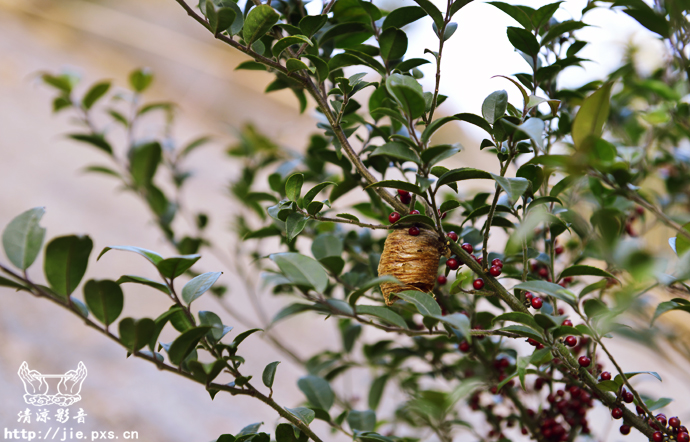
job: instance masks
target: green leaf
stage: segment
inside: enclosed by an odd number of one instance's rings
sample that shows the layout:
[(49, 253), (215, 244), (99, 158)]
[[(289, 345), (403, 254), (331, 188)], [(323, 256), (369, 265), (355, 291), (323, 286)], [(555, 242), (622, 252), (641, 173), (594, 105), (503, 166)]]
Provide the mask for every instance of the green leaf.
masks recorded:
[(382, 32), (379, 38), (380, 56), (386, 61), (402, 59), (408, 47), (408, 38), (405, 32), (399, 29), (393, 27), (389, 27)]
[(544, 121), (539, 118), (530, 118), (518, 126), (506, 120), (504, 122), (520, 131), (525, 133), (535, 144), (535, 145), (541, 149), (543, 149), (543, 134), (545, 126)]
[(513, 288), (533, 292), (544, 293), (566, 302), (572, 305), (576, 305), (577, 301), (574, 295), (560, 286), (560, 285), (544, 281), (529, 281), (518, 284)]
[(222, 274), (222, 272), (208, 272), (195, 277), (188, 282), (187, 282), (183, 288), (181, 294), (182, 298), (188, 305), (192, 302), (197, 299), (210, 289), (217, 280)]
[(456, 200), (447, 200), (449, 201), (444, 201), (439, 208), (439, 209), (442, 213), (450, 211), (455, 209), (461, 206), (460, 202)]
[(429, 141), (435, 132), (441, 128), (442, 126), (451, 121), (458, 120), (457, 116), (447, 116), (435, 120), (430, 123), (425, 129), (422, 134), (421, 139), (422, 144), (426, 145)]
[(589, 137), (596, 138), (602, 137), (603, 127), (609, 115), (611, 89), (614, 83), (608, 82), (584, 100), (573, 122), (572, 129), (572, 137), (576, 148), (581, 148)]
[(270, 5), (261, 5), (252, 9), (247, 16), (244, 24), (243, 37), (247, 46), (251, 46), (256, 41), (265, 35), (278, 21), (280, 16)]
[(520, 382), (522, 388), (526, 391), (525, 382), (525, 376), (526, 370), (531, 360), (532, 356), (521, 356), (523, 357), (518, 357), (516, 362), (517, 372)]
[(337, 186), (337, 183), (333, 182), (324, 182), (319, 184), (318, 184), (309, 190), (305, 195), (302, 202), (303, 206), (308, 206), (321, 191), (328, 186), (333, 185)]
[(160, 163), (162, 158), (162, 149), (158, 141), (141, 145), (135, 147), (131, 153), (130, 162), (130, 172), (135, 184), (140, 187), (144, 188), (150, 185)]
[(215, 35), (227, 30), (229, 31), (231, 35), (233, 34), (230, 29), (237, 17), (237, 10), (231, 7), (223, 7), (217, 8), (211, 0), (207, 0), (205, 12), (208, 19), (211, 31)]
[(87, 110), (91, 108), (96, 102), (106, 94), (112, 84), (108, 81), (104, 81), (96, 84), (91, 87), (82, 100), (82, 106)]
[(464, 168), (454, 169), (445, 173), (441, 176), (436, 184), (436, 191), (443, 185), (459, 181), (473, 179), (493, 179), (493, 174), (477, 169), (466, 167)]
[(201, 339), (211, 330), (212, 326), (199, 326), (189, 329), (183, 333), (172, 342), (168, 351), (168, 355), (171, 362), (175, 365), (180, 365), (185, 358), (194, 350)]
[(389, 378), (389, 374), (384, 374), (375, 379), (372, 383), (369, 391), (368, 398), (368, 404), (369, 408), (373, 410), (377, 409), (384, 391), (385, 390), (385, 386)]
[(232, 331), (233, 327), (224, 325), (222, 321), (218, 315), (210, 311), (200, 311), (198, 314), (200, 321), (200, 325), (208, 325), (212, 327), (211, 331), (208, 333), (207, 337), (211, 342), (215, 342), (219, 341), (228, 333)]
[(269, 258), (275, 262), (286, 277), (295, 285), (314, 288), (318, 293), (323, 293), (328, 285), (328, 276), (322, 265), (315, 260), (306, 256), (296, 253), (280, 253), (269, 255)]
[(311, 404), (317, 407), (327, 411), (331, 408), (335, 400), (335, 396), (328, 382), (324, 379), (317, 376), (309, 375), (300, 378), (297, 383), (299, 388), (305, 395)]
[(542, 327), (538, 325), (533, 316), (529, 314), (520, 312), (509, 312), (500, 315), (492, 319), (492, 325), (500, 321), (510, 321), (520, 323), (532, 328), (541, 333)]
[(539, 43), (534, 35), (527, 30), (515, 27), (507, 27), (507, 35), (509, 40), (513, 47), (521, 51), (530, 56), (535, 57), (538, 55), (540, 47)]
[(132, 317), (122, 319), (118, 325), (120, 339), (128, 350), (131, 352), (135, 352), (146, 346), (151, 339), (155, 329), (155, 322), (149, 318), (144, 318), (135, 321)]
[(113, 176), (121, 179), (121, 175), (116, 171), (110, 168), (103, 166), (95, 165), (91, 165), (93, 166), (88, 166), (83, 169), (84, 172), (97, 173)]
[(88, 260), (93, 247), (93, 241), (87, 236), (80, 236), (72, 235), (55, 238), (46, 246), (44, 265), (44, 272), (47, 280), (53, 290), (57, 293), (64, 296), (68, 296), (76, 289), (85, 273), (88, 264)]
[(304, 175), (300, 173), (295, 173), (288, 178), (285, 185), (285, 190), (287, 198), (292, 201), (297, 201), (301, 194), (301, 190), (304, 180)]
[(28, 287), (23, 285), (19, 283), (6, 278), (0, 276), (0, 286), (5, 287), (13, 288), (19, 290), (24, 290), (29, 292), (31, 291)]
[(590, 319), (608, 312), (609, 310), (605, 304), (596, 298), (586, 300), (583, 304), (583, 309), (586, 315)]
[(364, 189), (380, 187), (398, 189), (403, 190), (419, 195), (424, 195), (424, 192), (417, 186), (413, 184), (406, 181), (394, 180), (382, 180), (369, 185)]
[(374, 411), (370, 410), (363, 411), (351, 410), (347, 417), (347, 421), (352, 431), (374, 431), (376, 424), (376, 414)]
[(365, 284), (355, 291), (350, 294), (348, 298), (348, 303), (354, 307), (359, 297), (360, 297), (370, 289), (374, 287), (378, 286), (383, 283), (399, 283), (398, 279), (390, 275), (383, 275), (370, 280)]
[(506, 193), (511, 202), (514, 203), (518, 202), (521, 196), (525, 193), (528, 188), (530, 183), (527, 179), (523, 178), (507, 178), (494, 174), (490, 174), (493, 178), (501, 187)]
[(342, 239), (335, 235), (328, 233), (317, 235), (313, 240), (311, 248), (313, 256), (318, 260), (328, 257), (340, 257), (343, 252), (343, 243)]
[(122, 312), (124, 303), (124, 296), (120, 287), (116, 282), (109, 280), (88, 280), (84, 287), (84, 298), (89, 309), (100, 322), (107, 326), (114, 322)]
[(607, 284), (607, 280), (601, 280), (597, 282), (589, 285), (584, 288), (583, 288), (578, 297), (581, 299), (588, 294), (597, 290), (600, 290), (606, 288)]
[(442, 313), (441, 309), (436, 300), (431, 295), (424, 292), (413, 290), (409, 290), (396, 293), (396, 296), (414, 305), (423, 316), (428, 316), (441, 315)]
[[(639, 372), (631, 372), (625, 373), (626, 378), (630, 379), (631, 378), (639, 374), (648, 374), (654, 377), (660, 381), (661, 383), (662, 379), (658, 373), (650, 371), (641, 371)], [(617, 385), (622, 386), (624, 383), (623, 379), (620, 374), (615, 376), (614, 380), (613, 380)]]
[(156, 265), (164, 259), (159, 255), (155, 252), (146, 249), (130, 246), (108, 246), (103, 249), (99, 255), (97, 259), (98, 261), (108, 250), (113, 250), (128, 251), (136, 253), (146, 258), (150, 262)]
[(302, 61), (298, 59), (292, 58), (291, 58), (286, 61), (286, 67), (288, 70), (288, 72), (294, 72), (302, 70), (310, 70), (307, 64)]
[[(690, 240), (685, 236), (679, 233), (675, 238), (675, 246), (674, 250), (679, 257), (685, 254), (690, 248)], [(690, 233), (690, 223), (688, 223), (684, 225), (683, 224), (682, 228), (686, 233)]]
[(313, 46), (313, 44), (309, 38), (303, 35), (293, 35), (281, 39), (273, 46), (272, 51), (273, 55), (277, 58), (279, 58), (283, 51), (284, 51), (291, 46), (294, 45), (308, 44), (309, 46)]
[(431, 166), (443, 160), (451, 157), (457, 153), (461, 150), (459, 147), (452, 145), (440, 145), (436, 146), (433, 146), (424, 150), (421, 155), (422, 163)]
[(414, 0), (432, 19), (436, 25), (439, 30), (443, 27), (444, 20), (443, 15), (439, 9), (429, 0)]
[(231, 347), (236, 348), (243, 342), (246, 338), (255, 333), (264, 330), (257, 328), (253, 329), (251, 329), (241, 333), (237, 336), (235, 338), (231, 344)]
[(160, 261), (155, 265), (162, 275), (168, 278), (173, 279), (181, 275), (199, 260), (202, 257), (196, 253), (191, 255), (184, 255), (167, 258)]
[(401, 218), (396, 224), (402, 224), (400, 225), (409, 224), (415, 224), (419, 223), (427, 225), (432, 227), (436, 227), (434, 221), (429, 217), (425, 215), (417, 214), (407, 215)]
[(533, 329), (522, 325), (512, 325), (505, 327), (501, 328), (500, 330), (514, 333), (524, 337), (531, 338), (541, 343), (545, 343), (544, 339), (541, 334), (540, 334)]
[(387, 78), (386, 83), (387, 90), (393, 96), (407, 116), (412, 119), (419, 118), (424, 112), (426, 108), (426, 103), (423, 94), (423, 90), (420, 84), (414, 78), (398, 74), (392, 74)]
[(287, 218), (285, 222), (286, 228), (286, 234), (288, 241), (292, 241), (305, 227), (309, 218), (297, 212), (292, 212)]
[(543, 46), (567, 33), (589, 26), (584, 23), (579, 21), (568, 20), (557, 24), (549, 29), (549, 31), (542, 37), (541, 41), (541, 45)]
[(37, 207), (24, 212), (13, 219), (7, 226), (3, 232), (2, 240), (5, 253), (12, 264), (21, 270), (25, 270), (33, 264), (41, 249), (45, 235), (45, 229), (38, 224), (45, 212), (44, 207)]
[(321, 15), (305, 16), (301, 19), (299, 23), (299, 27), (303, 33), (310, 37), (312, 36), (328, 22), (328, 16), (324, 14), (319, 14)]
[(69, 134), (68, 138), (81, 142), (92, 145), (104, 151), (109, 154), (112, 154), (112, 148), (102, 134)]
[(391, 142), (375, 148), (369, 157), (381, 156), (385, 156), (397, 159), (403, 161), (411, 161), (419, 165), (419, 157), (416, 152), (405, 144), (397, 142)]
[(473, 1), (474, 0), (455, 0), (451, 6), (449, 11), (451, 17), (456, 13), (462, 8)]
[(379, 306), (363, 305), (358, 305), (356, 308), (356, 313), (359, 315), (369, 315), (374, 316), (389, 324), (394, 325), (398, 327), (406, 329), (407, 325), (402, 317), (393, 311), (388, 308)]
[(461, 313), (453, 313), (455, 314), (443, 315), (437, 315), (429, 316), (440, 321), (458, 331), (464, 336), (466, 340), (470, 342), (472, 341), (472, 337), (470, 333), (470, 325), (469, 318), (465, 315)]
[(425, 11), (418, 6), (404, 6), (393, 10), (387, 15), (381, 27), (382, 31), (391, 27), (400, 29), (404, 26), (420, 19), (427, 15)]
[(308, 425), (314, 420), (315, 416), (315, 412), (309, 408), (303, 407), (299, 407), (295, 408), (285, 408), (289, 413), (296, 417), (302, 422), (306, 425)]
[(487, 121), (481, 117), (477, 115), (469, 113), (459, 113), (454, 115), (457, 119), (461, 121), (465, 121), (481, 128), (487, 132), (487, 133), (492, 134), (492, 130), (491, 127)]
[(153, 80), (153, 75), (148, 67), (142, 69), (138, 69), (132, 72), (129, 77), (129, 81), (130, 85), (136, 92), (141, 93), (149, 87)]
[(661, 315), (667, 312), (675, 310), (684, 311), (690, 313), (690, 305), (686, 303), (677, 302), (676, 300), (671, 301), (661, 302), (657, 307), (651, 321), (650, 325), (653, 325), (657, 318)]
[(265, 368), (262, 374), (262, 380), (265, 386), (269, 388), (272, 388), (274, 381), (277, 368), (278, 364), (280, 364), (280, 361), (276, 361), (268, 364)]
[(530, 16), (525, 11), (522, 7), (518, 6), (511, 5), (503, 2), (494, 1), (488, 3), (496, 7), (510, 16), (523, 26), (525, 29), (530, 30), (533, 28)]
[(606, 278), (615, 278), (612, 274), (596, 267), (584, 265), (573, 265), (563, 270), (558, 279), (559, 280), (566, 277), (577, 276), (586, 276), (584, 275), (598, 276)]
[(297, 303), (293, 303), (288, 305), (279, 311), (274, 317), (271, 322), (271, 325), (273, 325), (279, 321), (293, 315), (307, 311), (312, 311), (317, 310), (314, 306), (310, 304)]
[(349, 214), (345, 213), (340, 213), (335, 215), (337, 217), (349, 220), (356, 222), (359, 222), (359, 218), (354, 215)]
[[(642, 8), (629, 8), (623, 9), (623, 12), (627, 14), (633, 18), (646, 28), (651, 31), (658, 34), (667, 39), (671, 33), (671, 26), (667, 20), (666, 22), (665, 15), (656, 12), (651, 8), (646, 5)], [(673, 13), (670, 14), (673, 18)], [(687, 4), (685, 8), (687, 11)]]
[(487, 96), (482, 105), (482, 115), (489, 123), (493, 124), (504, 115), (507, 109), (508, 97), (506, 90), (500, 90), (494, 92)]
[(645, 400), (645, 404), (647, 407), (649, 411), (655, 411), (665, 407), (673, 401), (673, 399), (669, 398), (661, 398), (657, 400), (649, 399)]

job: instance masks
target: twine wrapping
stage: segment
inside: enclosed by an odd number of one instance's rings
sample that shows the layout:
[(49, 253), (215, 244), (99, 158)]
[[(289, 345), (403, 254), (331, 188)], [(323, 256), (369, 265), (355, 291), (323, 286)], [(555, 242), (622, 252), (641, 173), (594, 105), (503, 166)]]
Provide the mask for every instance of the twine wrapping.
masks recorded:
[(417, 236), (410, 235), (407, 229), (398, 229), (391, 232), (386, 239), (378, 268), (378, 276), (389, 275), (394, 276), (403, 284), (389, 283), (384, 283), (380, 285), (386, 305), (391, 306), (397, 298), (393, 294), (407, 290), (418, 290), (429, 293), (435, 285), (441, 252), (444, 247), (437, 233), (423, 228)]

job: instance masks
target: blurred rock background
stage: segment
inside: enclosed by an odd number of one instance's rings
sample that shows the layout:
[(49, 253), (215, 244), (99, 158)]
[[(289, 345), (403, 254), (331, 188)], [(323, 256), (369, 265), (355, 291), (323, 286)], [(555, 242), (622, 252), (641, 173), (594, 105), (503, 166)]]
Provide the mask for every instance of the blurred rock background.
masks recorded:
[[(35, 206), (46, 206), (47, 213), (41, 224), (47, 228), (47, 238), (72, 233), (89, 233), (95, 244), (87, 278), (112, 278), (127, 273), (153, 277), (142, 258), (131, 254), (110, 252), (96, 264), (95, 255), (106, 245), (134, 245), (172, 255), (144, 206), (134, 196), (118, 192), (114, 180), (81, 173), (84, 166), (104, 161), (98, 152), (66, 140), (64, 135), (74, 128), (65, 116), (51, 116), (52, 92), (38, 81), (39, 72), (67, 69), (80, 73), (86, 86), (103, 77), (125, 86), (128, 73), (139, 65), (153, 68), (156, 78), (149, 100), (171, 100), (180, 105), (175, 136), (183, 142), (203, 134), (215, 135), (215, 143), (192, 156), (189, 163), (195, 174), (185, 196), (190, 209), (212, 212), (211, 237), (229, 253), (234, 250), (233, 235), (227, 230), (235, 209), (225, 190), (229, 177), (236, 176), (240, 168), (223, 153), (239, 128), (249, 121), (279, 144), (300, 150), (316, 128), (312, 113), (299, 114), (294, 96), (285, 91), (264, 95), (263, 90), (272, 77), (257, 71), (233, 71), (245, 57), (220, 43), (189, 19), (173, 0), (0, 0), (0, 226), (4, 227), (16, 214)], [(219, 394), (213, 402), (201, 387), (171, 373), (161, 373), (144, 361), (125, 358), (124, 350), (86, 328), (69, 313), (27, 295), (0, 288), (0, 428), (46, 429), (45, 424), (17, 424), (17, 413), (24, 409), (22, 385), (16, 373), (22, 361), (42, 373), (64, 373), (83, 361), (90, 371), (81, 391), (82, 401), (71, 409), (83, 408), (88, 415), (84, 425), (70, 424), (76, 430), (139, 431), (139, 440), (209, 441), (224, 433), (236, 433), (246, 424), (263, 421), (271, 431), (277, 420), (273, 411), (256, 400)], [(448, 114), (463, 111), (479, 112), (483, 97), (495, 89), (508, 88), (512, 100), (518, 100), (516, 92), (489, 76), (518, 72), (516, 54), (509, 52), (504, 30), (511, 20), (487, 4), (468, 5), (451, 48), (458, 55), (447, 63), (446, 92), (458, 97), (441, 110)], [(664, 383), (636, 377), (644, 392), (677, 398), (674, 409), (690, 419), (690, 403), (681, 399), (689, 393), (683, 370), (649, 350), (630, 344), (613, 347), (622, 364), (631, 370), (656, 370), (664, 373)], [(628, 30), (626, 19), (604, 16), (601, 22), (620, 26), (594, 28), (595, 50), (604, 55), (585, 72), (572, 73), (569, 81), (580, 83), (600, 77), (615, 67), (628, 39), (639, 41), (648, 48), (648, 62), (651, 66), (660, 56), (648, 34)], [(276, 400), (285, 407), (297, 406), (302, 397), (294, 382), (304, 373), (256, 335), (240, 352), (250, 360), (245, 371), (258, 378), (265, 364), (281, 359), (276, 382)], [(304, 358), (325, 347), (339, 348), (341, 342), (332, 324), (309, 315), (278, 325), (279, 336)], [(124, 316), (157, 316), (169, 303), (149, 289), (133, 285), (124, 286), (126, 297)], [(205, 271), (224, 270), (221, 281), (232, 288), (227, 301), (251, 321), (257, 321), (236, 274), (207, 253), (197, 265)], [(448, 124), (438, 142), (460, 142), (468, 148), (454, 159), (456, 166), (486, 166), (488, 156), (477, 152), (475, 134)], [(352, 371), (336, 387), (364, 399), (370, 375), (365, 371)], [(599, 439), (617, 440), (620, 436), (605, 412), (591, 420)], [(196, 308), (217, 311), (227, 324), (235, 325), (211, 295), (196, 301)], [(279, 310), (285, 301), (261, 292), (259, 296), (270, 316)], [(422, 21), (412, 51), (423, 51), (428, 25)], [(382, 407), (390, 411), (402, 397), (392, 391)], [(43, 281), (40, 259), (29, 271), (35, 280)], [(317, 421), (316, 431), (327, 436), (328, 430)], [(627, 440), (644, 440), (638, 432)], [(326, 440), (347, 440), (334, 434)]]

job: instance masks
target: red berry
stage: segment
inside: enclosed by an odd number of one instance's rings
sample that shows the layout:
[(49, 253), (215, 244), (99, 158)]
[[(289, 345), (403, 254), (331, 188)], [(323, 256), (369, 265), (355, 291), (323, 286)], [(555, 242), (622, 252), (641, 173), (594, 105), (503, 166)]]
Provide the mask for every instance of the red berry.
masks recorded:
[(419, 235), (420, 231), (420, 230), (418, 227), (414, 226), (408, 230), (408, 232), (411, 236), (415, 236)]
[(459, 261), (458, 260), (454, 258), (451, 258), (446, 261), (446, 266), (452, 270), (456, 270), (460, 265)]
[(623, 416), (623, 410), (620, 408), (617, 407), (612, 409), (611, 414), (614, 419), (621, 419)]
[(490, 267), (489, 272), (490, 275), (496, 277), (500, 275), (501, 273), (501, 268), (498, 266), (493, 265), (493, 266)]
[(527, 342), (531, 345), (533, 346), (537, 346), (539, 344), (538, 341), (537, 341), (532, 338), (528, 338)]
[(672, 417), (668, 419), (668, 423), (671, 427), (676, 428), (680, 427), (680, 423), (681, 423), (678, 417)]
[(609, 372), (602, 372), (600, 376), (600, 377), (602, 381), (606, 381), (611, 380), (611, 373)]
[(628, 435), (630, 433), (631, 429), (630, 425), (624, 424), (620, 427), (620, 433), (624, 435)]
[(567, 336), (564, 341), (565, 345), (572, 347), (575, 347), (577, 344), (577, 339), (573, 336)]
[(473, 287), (477, 290), (481, 290), (484, 286), (484, 282), (482, 278), (478, 278), (473, 281)]
[(445, 285), (447, 282), (447, 277), (443, 275), (439, 275), (437, 279), (438, 284), (441, 285)]
[[(644, 409), (638, 405), (636, 405), (636, 411), (638, 415), (644, 415), (645, 413)], [(610, 378), (610, 373), (609, 375), (609, 380)], [(603, 372), (602, 375), (603, 377)]]
[(567, 284), (569, 284), (573, 282), (573, 277), (567, 276), (569, 277), (566, 277), (562, 280)]
[(397, 191), (400, 196), (409, 195), (410, 195), (410, 192), (409, 192), (401, 189), (397, 189)]
[(663, 440), (663, 435), (662, 433), (657, 431), (658, 432), (654, 432), (652, 438), (653, 442), (662, 442)]
[(548, 269), (545, 267), (541, 267), (538, 271), (538, 275), (543, 278), (547, 277), (548, 275)]
[(410, 203), (412, 199), (411, 195), (408, 192), (408, 194), (400, 196), (400, 199), (403, 204), (410, 204)]
[(624, 392), (622, 396), (624, 402), (628, 403), (632, 403), (634, 400), (634, 395), (630, 392)]
[(678, 428), (678, 432), (681, 433), (688, 433), (688, 429), (684, 426), (682, 425)]
[(564, 313), (564, 309), (560, 308), (557, 310), (558, 314), (559, 315), (564, 315), (565, 311)]
[(689, 442), (690, 440), (690, 435), (686, 432), (682, 432), (677, 435), (677, 441), (680, 442)]
[(502, 268), (503, 267), (503, 263), (502, 262), (499, 258), (496, 258), (491, 261), (492, 266), (497, 266)]
[(578, 360), (579, 365), (582, 367), (587, 367), (591, 364), (591, 360), (589, 357), (585, 356), (581, 356)]
[(555, 254), (558, 255), (562, 254), (564, 251), (564, 247), (562, 246), (557, 246), (554, 251), (555, 251)]
[(664, 426), (666, 425), (667, 421), (667, 419), (665, 415), (661, 413), (656, 416), (657, 421), (663, 425)]
[(644, 208), (640, 206), (637, 206), (635, 209), (636, 212), (638, 216), (640, 216), (644, 214)]
[(632, 225), (629, 221), (625, 226), (625, 230), (628, 235), (632, 237), (636, 237), (637, 235), (635, 231), (633, 230)]
[(461, 247), (463, 247), (461, 248), (467, 252), (467, 253), (471, 254), (473, 251), (473, 247), (471, 244), (467, 243), (463, 243)]
[(572, 327), (573, 325), (572, 321), (571, 321), (568, 319), (567, 319), (562, 322), (562, 326), (568, 326)]
[(480, 265), (482, 263), (482, 259), (481, 256), (474, 256), (476, 263), (477, 261)]
[(453, 242), (457, 242), (458, 238), (458, 235), (453, 231), (449, 232), (447, 235), (448, 239), (449, 237)]
[(437, 209), (437, 212), (440, 218), (441, 219), (445, 219), (447, 215), (447, 212), (445, 212), (441, 213), (440, 209)]
[(542, 307), (543, 303), (543, 302), (542, 298), (536, 297), (532, 299), (531, 302), (532, 307), (536, 309), (540, 309)]
[(525, 299), (531, 302), (531, 301), (533, 298), (534, 297), (532, 293), (530, 292), (526, 292), (524, 296), (525, 296)]
[(389, 216), (388, 218), (390, 223), (393, 224), (397, 222), (401, 217), (399, 213), (397, 212), (392, 212)]
[(459, 350), (462, 352), (466, 353), (470, 351), (470, 344), (466, 341), (462, 341), (458, 346)]
[(421, 213), (417, 210), (412, 210), (410, 213), (410, 215), (414, 215), (419, 214)]

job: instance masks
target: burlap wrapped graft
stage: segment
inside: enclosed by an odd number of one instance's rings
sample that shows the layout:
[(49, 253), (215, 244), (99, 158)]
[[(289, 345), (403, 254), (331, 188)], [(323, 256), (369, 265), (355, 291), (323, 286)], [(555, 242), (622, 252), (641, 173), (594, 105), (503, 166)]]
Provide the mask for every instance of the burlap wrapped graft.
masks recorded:
[(379, 276), (392, 275), (404, 284), (386, 283), (380, 285), (387, 306), (391, 306), (397, 298), (393, 294), (407, 290), (417, 290), (428, 292), (432, 290), (435, 284), (441, 253), (444, 247), (436, 232), (425, 229), (421, 230), (419, 235), (415, 236), (410, 235), (407, 229), (398, 229), (391, 232), (386, 239), (378, 268)]

